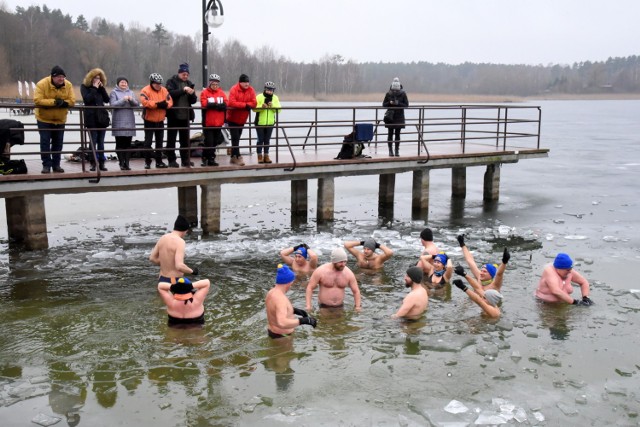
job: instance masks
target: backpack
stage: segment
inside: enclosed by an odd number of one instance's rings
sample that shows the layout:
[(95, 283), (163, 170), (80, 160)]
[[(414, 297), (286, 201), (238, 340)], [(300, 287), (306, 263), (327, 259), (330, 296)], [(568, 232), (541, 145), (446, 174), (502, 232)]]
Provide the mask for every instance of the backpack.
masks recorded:
[(0, 159), (0, 174), (4, 175), (17, 174), (27, 174), (28, 170), (25, 162), (23, 159), (15, 160)]
[(352, 132), (344, 137), (342, 145), (340, 151), (335, 159), (351, 159), (361, 157), (367, 157), (362, 154), (364, 148), (364, 144), (359, 141), (355, 141), (355, 132)]

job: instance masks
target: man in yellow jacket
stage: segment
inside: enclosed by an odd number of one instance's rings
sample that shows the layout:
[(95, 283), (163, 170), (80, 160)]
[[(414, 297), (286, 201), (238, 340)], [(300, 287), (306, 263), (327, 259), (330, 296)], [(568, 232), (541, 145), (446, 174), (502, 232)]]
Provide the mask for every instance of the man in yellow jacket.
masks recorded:
[(57, 65), (52, 68), (50, 76), (45, 77), (37, 83), (34, 96), (35, 112), (40, 138), (40, 148), (43, 167), (42, 173), (58, 172), (63, 174), (64, 170), (60, 167), (61, 153), (63, 146), (64, 131), (69, 107), (75, 105), (75, 96), (72, 84), (66, 78), (65, 71)]

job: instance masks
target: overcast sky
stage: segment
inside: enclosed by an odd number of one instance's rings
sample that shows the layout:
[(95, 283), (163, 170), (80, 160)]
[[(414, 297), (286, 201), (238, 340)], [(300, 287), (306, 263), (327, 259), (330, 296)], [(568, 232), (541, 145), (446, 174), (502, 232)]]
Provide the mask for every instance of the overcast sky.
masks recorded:
[[(252, 51), (265, 45), (295, 61), (312, 62), (327, 54), (338, 54), (358, 62), (401, 62), (423, 61), (456, 64), (469, 61), (511, 64), (569, 64), (582, 61), (600, 61), (608, 58), (640, 54), (639, 35), (640, 0), (333, 0), (312, 1), (300, 0), (222, 0), (226, 19), (222, 27), (213, 30), (212, 36), (224, 42), (234, 37)], [(82, 13), (89, 23), (97, 16), (127, 26), (133, 22), (153, 29), (155, 24), (162, 23), (171, 32), (193, 36), (202, 32), (202, 0), (153, 1), (149, 0), (111, 0), (95, 3), (85, 0), (0, 0), (12, 12), (18, 4), (24, 7), (45, 4), (75, 18)]]

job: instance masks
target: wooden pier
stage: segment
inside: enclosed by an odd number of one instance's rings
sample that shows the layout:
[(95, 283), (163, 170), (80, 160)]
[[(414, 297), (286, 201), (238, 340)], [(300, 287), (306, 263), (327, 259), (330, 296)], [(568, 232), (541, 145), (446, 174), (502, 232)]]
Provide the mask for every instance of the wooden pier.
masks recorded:
[[(418, 106), (407, 110), (407, 128), (403, 131), (399, 157), (389, 157), (386, 140), (386, 130), (378, 119), (385, 111), (376, 107), (298, 108), (283, 111), (280, 116), (309, 116), (306, 120), (279, 121), (273, 133), (270, 154), (273, 164), (258, 164), (249, 124), (240, 145), (246, 166), (231, 165), (224, 146), (218, 148), (218, 167), (201, 167), (199, 158), (192, 159), (195, 165), (189, 168), (145, 169), (143, 159), (131, 159), (131, 171), (114, 170), (114, 162), (108, 172), (89, 172), (88, 163), (63, 162), (64, 173), (40, 174), (41, 165), (37, 147), (18, 156), (26, 159), (29, 174), (0, 176), (0, 197), (5, 198), (7, 225), (10, 242), (23, 244), (27, 250), (48, 248), (45, 195), (127, 191), (173, 187), (177, 187), (179, 212), (193, 223), (199, 223), (205, 234), (220, 232), (221, 185), (273, 181), (291, 181), (291, 215), (306, 221), (308, 206), (308, 179), (317, 179), (317, 222), (321, 223), (334, 220), (335, 177), (379, 175), (378, 212), (394, 208), (395, 174), (413, 172), (412, 199), (412, 218), (427, 220), (429, 204), (429, 174), (432, 169), (450, 168), (452, 172), (451, 197), (464, 198), (466, 194), (466, 167), (485, 167), (483, 197), (486, 202), (499, 199), (500, 169), (501, 164), (548, 156), (548, 149), (540, 147), (540, 111), (538, 107), (474, 106)], [(357, 123), (373, 123), (377, 131), (373, 140), (365, 143), (364, 159), (335, 160), (345, 134)], [(78, 146), (65, 134), (65, 150)], [(334, 118), (321, 120), (323, 114)], [(201, 129), (191, 126), (192, 133)], [(342, 120), (335, 116), (350, 116)]]

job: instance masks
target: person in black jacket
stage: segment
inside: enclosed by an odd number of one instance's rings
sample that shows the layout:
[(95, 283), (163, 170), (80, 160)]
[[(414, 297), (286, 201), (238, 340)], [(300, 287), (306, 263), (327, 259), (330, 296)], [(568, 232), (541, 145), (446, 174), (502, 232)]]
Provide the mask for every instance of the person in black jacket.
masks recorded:
[[(100, 171), (108, 171), (104, 164), (106, 159), (104, 152), (104, 142), (106, 133), (106, 129), (110, 124), (109, 112), (104, 108), (88, 108), (83, 110), (85, 127), (89, 129), (90, 136), (96, 150)], [(107, 79), (103, 70), (99, 68), (95, 68), (87, 73), (80, 88), (85, 107), (104, 107), (105, 103), (109, 103), (110, 99), (105, 87), (107, 83)], [(93, 155), (91, 153), (90, 157), (91, 167), (90, 171), (95, 171), (96, 165)]]
[[(389, 152), (389, 156), (394, 156), (392, 144), (393, 139), (395, 139), (395, 157), (399, 156), (400, 135), (401, 131), (405, 126), (405, 121), (404, 108), (409, 106), (408, 98), (400, 82), (398, 77), (393, 79), (390, 89), (386, 94), (382, 106), (390, 109), (385, 116), (385, 126), (388, 130), (388, 137), (387, 137)], [(395, 138), (391, 138), (395, 135)]]
[(167, 126), (168, 126), (166, 147), (169, 149), (166, 153), (170, 167), (178, 168), (179, 166), (176, 161), (176, 156), (174, 150), (176, 142), (176, 136), (179, 134), (181, 166), (186, 167), (195, 166), (190, 160), (190, 135), (189, 128), (190, 124), (195, 118), (195, 113), (191, 107), (198, 99), (194, 88), (195, 86), (189, 79), (189, 64), (184, 63), (179, 66), (178, 73), (167, 81), (166, 87), (174, 103), (172, 109), (167, 110)]

